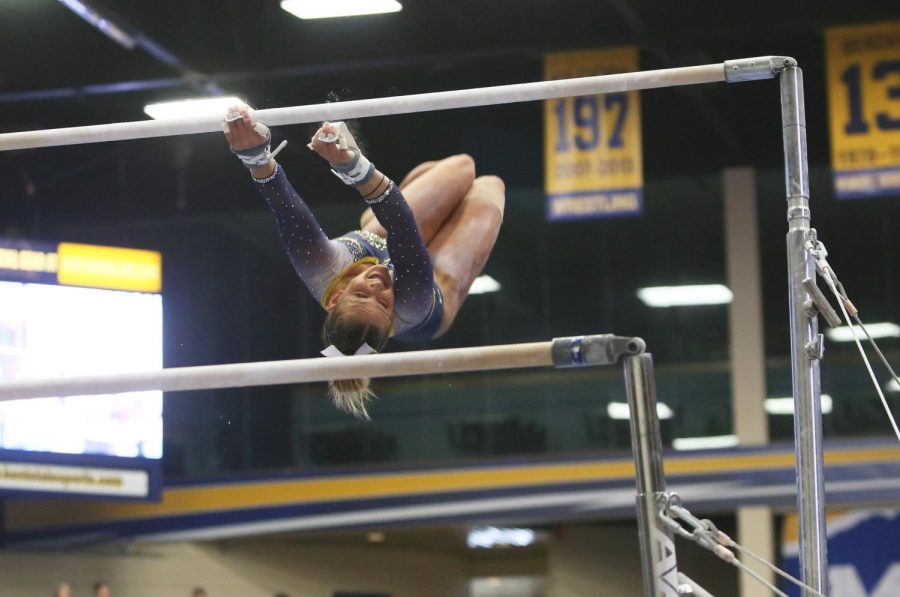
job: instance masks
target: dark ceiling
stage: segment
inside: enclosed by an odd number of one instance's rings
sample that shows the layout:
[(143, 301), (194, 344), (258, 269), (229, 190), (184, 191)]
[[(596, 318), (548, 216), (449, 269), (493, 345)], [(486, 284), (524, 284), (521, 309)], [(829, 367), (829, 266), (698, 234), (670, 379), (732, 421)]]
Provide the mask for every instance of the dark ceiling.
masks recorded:
[[(822, 32), (826, 26), (882, 20), (900, 15), (900, 4), (873, 2), (764, 2), (736, 4), (705, 0), (682, 3), (653, 0), (458, 1), (444, 2), (407, 0), (399, 14), (302, 22), (281, 9), (277, 0), (185, 0), (163, 3), (140, 0), (94, 2), (140, 40), (133, 50), (120, 47), (55, 0), (1, 0), (0, 5), (0, 130), (4, 132), (139, 120), (148, 101), (175, 99), (218, 90), (241, 95), (258, 109), (540, 80), (542, 55), (548, 51), (638, 44), (642, 69), (712, 63), (728, 59), (768, 54), (795, 55), (809, 74), (810, 147), (813, 160), (825, 160), (822, 97)], [(149, 193), (184, 169), (228, 170), (220, 141), (204, 134), (193, 138), (120, 143), (0, 154), (0, 193), (7, 204), (0, 213), (8, 227), (38, 230), (72, 207), (67, 219), (101, 216), (112, 219), (169, 215), (218, 209), (216, 178), (231, 182), (230, 172), (191, 183), (204, 191), (162, 205), (129, 191), (130, 199), (92, 213), (78, 189), (93, 189), (114, 163), (120, 174), (137, 164), (154, 178), (134, 185)], [(733, 92), (733, 86), (717, 85), (644, 94), (645, 171), (648, 177), (711, 171), (732, 163), (779, 164), (779, 137), (760, 135), (760, 129), (778, 126), (777, 107), (762, 101), (774, 93), (770, 85)], [(540, 155), (540, 116), (537, 105), (518, 106), (372, 121), (364, 135), (391, 172), (407, 168), (419, 160), (459, 151), (489, 154), (503, 146), (496, 139), (533, 144), (530, 155)], [(502, 173), (511, 186), (541, 186), (534, 168), (505, 167)], [(688, 136), (697, 142), (690, 154), (670, 149)], [(288, 139), (301, 140), (309, 133), (304, 126), (281, 131)], [(54, 208), (49, 214), (37, 206), (52, 197)], [(484, 161), (503, 163), (499, 156), (483, 155)], [(31, 208), (7, 203), (29, 199)], [(397, 129), (405, 130), (398, 144)]]

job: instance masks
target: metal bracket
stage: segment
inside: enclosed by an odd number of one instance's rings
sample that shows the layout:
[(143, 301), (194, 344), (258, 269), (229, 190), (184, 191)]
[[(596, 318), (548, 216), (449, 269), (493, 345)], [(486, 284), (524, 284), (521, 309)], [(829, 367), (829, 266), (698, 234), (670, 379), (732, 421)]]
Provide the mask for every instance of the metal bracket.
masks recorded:
[(764, 56), (760, 57), (731, 60), (725, 61), (725, 81), (731, 83), (775, 78), (784, 68), (797, 67), (797, 61), (791, 57), (781, 56)]
[(808, 356), (813, 359), (820, 360), (824, 358), (825, 343), (823, 334), (818, 334), (815, 339), (806, 344), (805, 349)]
[(804, 307), (808, 316), (812, 318), (821, 313), (828, 325), (833, 328), (841, 325), (841, 320), (815, 282), (812, 278), (806, 278), (801, 283), (802, 288), (810, 295), (810, 300), (804, 302)]
[(617, 336), (610, 334), (561, 338), (553, 339), (551, 352), (553, 367), (558, 368), (564, 368), (614, 364), (623, 356), (635, 355), (644, 352), (646, 345), (642, 338)]

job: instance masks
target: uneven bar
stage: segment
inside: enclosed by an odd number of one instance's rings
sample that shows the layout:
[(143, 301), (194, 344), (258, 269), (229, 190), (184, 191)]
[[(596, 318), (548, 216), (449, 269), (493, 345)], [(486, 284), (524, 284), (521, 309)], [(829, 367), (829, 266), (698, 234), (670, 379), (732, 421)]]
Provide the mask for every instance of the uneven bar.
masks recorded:
[(544, 342), (357, 356), (304, 359), (165, 369), (158, 371), (51, 378), (0, 382), (0, 401), (62, 396), (108, 394), (138, 391), (177, 391), (318, 382), (346, 378), (371, 378), (551, 366), (563, 367), (613, 364), (622, 354), (638, 354), (644, 350), (643, 340), (605, 334), (556, 339)]
[[(267, 125), (276, 126), (440, 110), (532, 101), (584, 95), (609, 93), (726, 81), (724, 63), (705, 65), (500, 86), (302, 106), (255, 110), (254, 119)], [(203, 133), (221, 132), (221, 117), (190, 117), (29, 131), (0, 134), (0, 151)]]

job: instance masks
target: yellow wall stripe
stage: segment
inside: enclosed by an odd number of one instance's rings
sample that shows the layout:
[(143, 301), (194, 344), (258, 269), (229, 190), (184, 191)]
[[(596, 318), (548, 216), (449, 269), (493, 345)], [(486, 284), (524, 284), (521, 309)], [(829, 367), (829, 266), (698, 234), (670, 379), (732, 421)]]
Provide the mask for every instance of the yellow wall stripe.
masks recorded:
[[(47, 527), (160, 517), (355, 499), (370, 499), (420, 494), (485, 490), (598, 481), (624, 480), (634, 478), (634, 465), (630, 459), (607, 461), (477, 468), (458, 470), (423, 471), (218, 484), (164, 489), (161, 504), (91, 501), (35, 500), (6, 503), (6, 528), (12, 532)], [(781, 453), (670, 457), (664, 462), (668, 476), (787, 469), (794, 469), (794, 453)], [(830, 450), (826, 452), (826, 466), (883, 461), (897, 461), (900, 457), (900, 448), (874, 448), (853, 450)]]

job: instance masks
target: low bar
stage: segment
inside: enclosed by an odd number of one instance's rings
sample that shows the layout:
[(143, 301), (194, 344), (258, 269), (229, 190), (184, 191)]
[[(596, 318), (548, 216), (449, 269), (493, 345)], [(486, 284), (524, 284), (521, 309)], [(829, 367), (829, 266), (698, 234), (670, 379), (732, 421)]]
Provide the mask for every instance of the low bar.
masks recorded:
[[(441, 110), (533, 101), (576, 96), (619, 92), (726, 81), (724, 63), (713, 64), (520, 84), (321, 104), (256, 110), (253, 118), (269, 126), (277, 126)], [(0, 151), (215, 132), (221, 132), (221, 116), (211, 117), (189, 117), (19, 132), (0, 134)]]
[(544, 342), (355, 356), (290, 360), (166, 369), (155, 371), (0, 382), (0, 401), (63, 396), (109, 394), (140, 391), (179, 391), (317, 382), (351, 378), (373, 378), (549, 366), (560, 367), (606, 365), (614, 363), (620, 355), (641, 353), (644, 345), (642, 340), (605, 334), (562, 338)]

